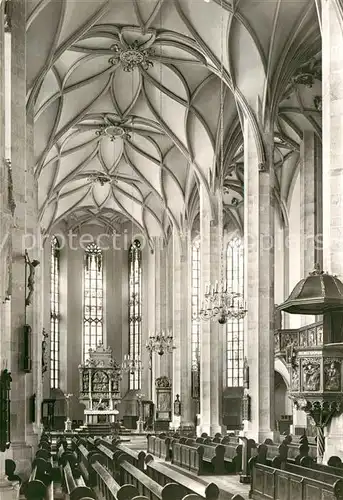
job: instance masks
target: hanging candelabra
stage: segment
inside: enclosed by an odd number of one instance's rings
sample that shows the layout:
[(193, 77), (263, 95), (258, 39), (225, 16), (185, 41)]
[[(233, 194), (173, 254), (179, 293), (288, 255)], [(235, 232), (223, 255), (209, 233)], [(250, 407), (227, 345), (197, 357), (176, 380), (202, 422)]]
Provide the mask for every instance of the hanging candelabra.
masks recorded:
[(161, 356), (167, 353), (171, 353), (176, 348), (173, 344), (173, 337), (170, 331), (165, 335), (165, 331), (160, 331), (162, 332), (155, 335), (150, 336), (146, 343), (146, 348), (149, 352), (151, 354), (154, 352), (158, 353)]
[(123, 372), (133, 374), (136, 372), (140, 372), (142, 369), (142, 364), (141, 360), (137, 357), (134, 357), (128, 354), (125, 354), (121, 366), (122, 373)]
[(218, 321), (221, 324), (225, 324), (228, 319), (235, 319), (239, 320), (245, 317), (247, 311), (245, 302), (241, 294), (228, 291), (226, 283), (219, 284), (217, 280), (214, 286), (207, 285), (201, 310), (199, 312), (200, 319), (207, 321), (208, 320)]

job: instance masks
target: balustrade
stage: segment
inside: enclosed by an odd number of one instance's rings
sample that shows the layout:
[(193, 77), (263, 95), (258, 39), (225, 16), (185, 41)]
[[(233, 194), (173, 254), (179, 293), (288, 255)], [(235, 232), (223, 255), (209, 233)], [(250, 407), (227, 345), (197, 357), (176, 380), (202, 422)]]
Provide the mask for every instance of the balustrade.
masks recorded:
[(285, 357), (287, 361), (291, 361), (288, 359), (291, 354), (292, 349), (295, 347), (305, 347), (310, 348), (315, 347), (319, 347), (323, 345), (323, 322), (317, 322), (310, 325), (305, 326), (298, 329), (288, 329), (276, 330), (274, 333), (274, 345), (275, 355)]

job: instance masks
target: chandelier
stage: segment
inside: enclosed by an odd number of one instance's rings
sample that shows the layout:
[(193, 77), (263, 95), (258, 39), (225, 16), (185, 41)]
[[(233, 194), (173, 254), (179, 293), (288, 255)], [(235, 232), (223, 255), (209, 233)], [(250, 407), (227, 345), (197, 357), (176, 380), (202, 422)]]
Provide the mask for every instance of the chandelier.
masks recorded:
[(146, 343), (146, 348), (151, 354), (154, 352), (158, 353), (161, 356), (167, 353), (172, 353), (176, 348), (173, 344), (173, 336), (169, 331), (167, 336), (163, 330), (161, 333), (157, 333), (156, 335), (150, 336)]
[(100, 129), (95, 132), (97, 136), (105, 136), (109, 137), (112, 142), (119, 138), (126, 139), (130, 139), (131, 137), (130, 133), (127, 130), (127, 129), (121, 126), (117, 125), (108, 125), (110, 126), (104, 125), (106, 126), (101, 126)]
[(154, 53), (154, 50), (150, 48), (146, 49), (142, 49), (139, 45), (138, 41), (136, 39), (133, 43), (126, 48), (121, 47), (118, 43), (111, 46), (111, 50), (115, 53), (109, 60), (109, 63), (113, 65), (121, 64), (123, 71), (128, 72), (132, 72), (136, 67), (141, 66), (145, 70), (147, 70), (154, 65), (150, 58)]
[(228, 319), (235, 319), (239, 320), (245, 317), (247, 311), (245, 303), (241, 294), (232, 292), (227, 290), (227, 286), (223, 282), (220, 287), (217, 280), (214, 286), (207, 285), (201, 310), (199, 312), (200, 319), (207, 321), (210, 320), (218, 320), (218, 324), (225, 324)]
[(125, 354), (123, 359), (121, 367), (121, 371), (124, 372), (128, 373), (133, 374), (136, 372), (140, 372), (142, 369), (142, 364), (141, 360), (137, 357), (132, 357), (131, 355), (127, 354)]

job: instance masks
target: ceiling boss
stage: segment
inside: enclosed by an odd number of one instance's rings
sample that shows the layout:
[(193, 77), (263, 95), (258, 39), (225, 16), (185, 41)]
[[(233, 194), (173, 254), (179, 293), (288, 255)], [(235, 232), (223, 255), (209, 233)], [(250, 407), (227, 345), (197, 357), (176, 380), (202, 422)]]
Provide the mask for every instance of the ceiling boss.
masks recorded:
[(141, 66), (144, 70), (148, 70), (149, 68), (153, 66), (153, 62), (151, 61), (150, 57), (154, 55), (154, 50), (150, 48), (144, 49), (139, 43), (137, 39), (131, 44), (124, 48), (118, 44), (111, 45), (111, 49), (114, 53), (113, 57), (109, 58), (109, 63), (113, 65), (121, 64), (123, 71), (129, 72), (133, 71), (136, 67)]

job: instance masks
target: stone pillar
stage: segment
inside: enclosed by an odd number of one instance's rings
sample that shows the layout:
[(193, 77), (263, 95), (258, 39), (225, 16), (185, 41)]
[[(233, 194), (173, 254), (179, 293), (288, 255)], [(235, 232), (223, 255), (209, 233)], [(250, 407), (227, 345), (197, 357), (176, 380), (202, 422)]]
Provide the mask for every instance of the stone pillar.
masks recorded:
[[(163, 241), (159, 238), (155, 238), (155, 311), (155, 330), (149, 334), (154, 335), (161, 333), (162, 329), (165, 329), (165, 316), (164, 311), (165, 293), (164, 287), (165, 283), (164, 276), (165, 267)], [(161, 368), (163, 365), (161, 358), (157, 353), (153, 352), (152, 356), (153, 368), (153, 386), (154, 400), (156, 404), (155, 380), (162, 375), (164, 375), (163, 368), (161, 373)]]
[(149, 353), (146, 348), (146, 342), (148, 339), (149, 335), (153, 335), (155, 331), (155, 315), (156, 311), (155, 302), (155, 256), (156, 248), (154, 248), (153, 254), (148, 248), (146, 253), (147, 257), (142, 271), (143, 282), (142, 284), (144, 288), (143, 301), (147, 304), (145, 309), (146, 313), (145, 318), (143, 316), (142, 343), (142, 359), (144, 382), (142, 389), (145, 394), (154, 402), (154, 392), (153, 373), (149, 368)]
[(192, 418), (191, 377), (191, 361), (190, 320), (190, 296), (189, 292), (190, 282), (190, 248), (189, 235), (180, 237), (176, 229), (174, 227), (173, 232), (173, 323), (174, 346), (176, 347), (173, 356), (173, 384), (172, 388), (173, 392), (173, 402), (176, 398), (176, 394), (180, 394), (181, 408), (181, 417), (173, 416), (172, 423), (173, 427), (194, 427), (194, 422)]
[[(328, 0), (321, 3), (322, 15), (322, 82), (323, 158), (323, 269), (343, 279), (343, 171), (342, 167), (343, 157), (343, 34), (342, 26), (343, 19), (337, 2), (333, 0)], [(331, 455), (337, 455), (343, 458), (343, 451), (340, 444), (343, 438), (343, 416), (332, 418), (332, 420), (326, 431), (326, 447), (324, 457), (325, 462)]]
[[(217, 321), (201, 321), (200, 337), (201, 341), (200, 358), (200, 407), (201, 411), (200, 432), (205, 432), (211, 435), (221, 431), (221, 403), (222, 373), (223, 369), (221, 351), (222, 346), (221, 340), (225, 326), (219, 325)], [(217, 280), (220, 284), (220, 259), (223, 236), (223, 224), (218, 224), (222, 211), (222, 199), (218, 191), (212, 202), (216, 211), (216, 221), (212, 220), (212, 216), (207, 195), (201, 186), (200, 193), (200, 251), (201, 283), (200, 296), (203, 297), (205, 293), (205, 286), (215, 282)]]
[(313, 131), (304, 130), (301, 148), (300, 176), (301, 190), (301, 227), (300, 231), (301, 237), (301, 243), (302, 273), (304, 278), (313, 270), (315, 262), (322, 265), (322, 243), (321, 239), (322, 235), (321, 211), (322, 199), (321, 191), (322, 187), (322, 172), (321, 149), (321, 144), (319, 139)]
[[(322, 179), (322, 158), (321, 160), (322, 149), (320, 140), (314, 132), (310, 130), (304, 130), (301, 148), (300, 177), (300, 190), (301, 194), (300, 205), (301, 210), (300, 219), (301, 223), (300, 232), (302, 277), (306, 277), (313, 270), (316, 263), (322, 266)], [(304, 326), (312, 323), (316, 321), (316, 316), (306, 315), (301, 317), (301, 324)]]
[[(247, 436), (261, 442), (267, 437), (272, 438), (275, 427), (274, 412), (274, 344), (273, 340), (274, 278), (274, 203), (272, 190), (273, 186), (273, 168), (271, 164), (260, 166), (254, 135), (249, 122), (245, 118), (244, 127), (244, 182), (245, 186), (244, 211), (245, 286), (244, 287), (248, 310), (245, 325), (245, 348), (250, 370), (249, 374), (250, 386), (248, 391), (251, 398), (251, 421), (245, 421), (244, 431)], [(267, 153), (269, 159), (273, 158), (272, 153), (273, 139), (271, 135), (266, 138), (269, 149)]]
[[(33, 187), (32, 169), (27, 168), (26, 149), (27, 145), (26, 120), (26, 0), (19, 0), (12, 5), (11, 95), (11, 140), (13, 185), (16, 204), (13, 235), (12, 272), (11, 330), (12, 352), (11, 360), (12, 384), (11, 426), (12, 454), (13, 458), (17, 464), (17, 472), (26, 476), (30, 473), (32, 456), (31, 447), (26, 445), (26, 439), (28, 400), (26, 389), (28, 375), (23, 372), (21, 368), (23, 327), (26, 321), (25, 304), (26, 289), (24, 249), (30, 244), (28, 236), (36, 225), (34, 218)], [(30, 258), (34, 258), (33, 253), (33, 248), (30, 248)], [(34, 304), (28, 307), (33, 308)]]

